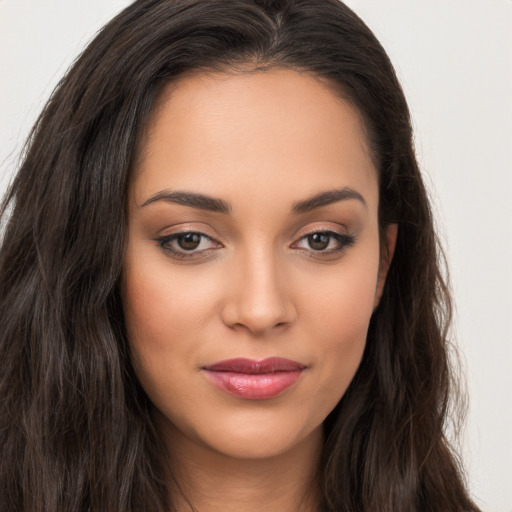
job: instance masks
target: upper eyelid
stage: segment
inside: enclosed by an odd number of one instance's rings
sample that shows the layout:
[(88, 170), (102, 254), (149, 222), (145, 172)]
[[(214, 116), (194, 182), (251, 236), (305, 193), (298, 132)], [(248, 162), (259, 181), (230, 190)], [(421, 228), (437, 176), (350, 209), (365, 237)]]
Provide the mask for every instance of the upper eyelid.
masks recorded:
[(188, 260), (192, 261), (201, 259), (201, 254), (206, 253), (206, 251), (212, 250), (212, 247), (200, 250), (189, 250), (177, 248), (172, 248), (170, 244), (176, 241), (179, 236), (191, 233), (199, 234), (202, 237), (217, 244), (219, 244), (223, 247), (222, 243), (218, 242), (213, 238), (206, 234), (198, 231), (190, 230), (180, 231), (161, 236), (154, 239), (159, 249), (172, 255), (173, 258), (184, 261)]
[[(176, 240), (181, 235), (185, 235), (191, 233), (199, 234), (201, 236), (214, 243), (219, 244), (224, 247), (224, 244), (215, 237), (196, 229), (184, 229), (161, 236), (153, 239), (161, 244)], [(344, 233), (333, 228), (319, 227), (318, 228), (309, 230), (300, 235), (295, 235), (290, 245), (293, 245), (314, 233), (329, 233), (347, 237), (352, 236), (347, 233)], [(185, 253), (193, 254), (195, 252), (203, 252), (194, 250), (188, 251), (182, 250)]]
[[(159, 239), (182, 235), (190, 233), (196, 233), (204, 236), (212, 240), (220, 241), (221, 235), (217, 231), (212, 228), (205, 229), (204, 227), (195, 227), (189, 226), (185, 223), (183, 223), (184, 227), (181, 227), (181, 225), (175, 226), (170, 226), (159, 231), (163, 234), (156, 235), (153, 239)], [(174, 231), (169, 231), (172, 229), (177, 229)]]
[[(313, 233), (334, 233), (342, 235), (348, 234), (348, 230), (336, 229), (332, 227), (320, 226), (305, 231), (300, 235), (301, 229), (297, 230), (292, 237), (295, 241)], [(190, 233), (194, 233), (199, 234), (207, 238), (215, 241), (220, 242), (219, 238), (222, 238), (219, 234), (212, 235), (207, 232), (200, 229), (189, 228), (191, 229), (184, 228), (170, 233), (163, 234), (157, 237), (158, 239), (182, 235)]]
[[(226, 247), (223, 243), (201, 231), (192, 229), (185, 229), (154, 239), (160, 250), (166, 252), (177, 261), (190, 262), (200, 262), (211, 256), (219, 249)], [(308, 230), (300, 236), (294, 238), (288, 249), (300, 251), (305, 255), (319, 261), (328, 261), (334, 257), (338, 260), (356, 241), (356, 236), (352, 234), (339, 232), (338, 230), (318, 227), (317, 229)], [(327, 233), (331, 233), (341, 246), (337, 248), (317, 251), (312, 249), (293, 247), (308, 236), (318, 232)], [(209, 247), (199, 250), (197, 249), (189, 250), (177, 248), (173, 248), (169, 245), (178, 237), (189, 233), (197, 233), (221, 247)]]
[(296, 244), (312, 234), (319, 233), (324, 233), (329, 235), (340, 243), (343, 242), (345, 245), (354, 243), (356, 239), (355, 235), (353, 235), (346, 233), (341, 233), (337, 231), (333, 230), (319, 230), (317, 231), (312, 231), (305, 234), (295, 239), (292, 245)]
[(293, 238), (295, 241), (314, 233), (335, 233), (341, 235), (349, 235), (349, 230), (345, 227), (347, 226), (337, 223), (336, 224), (337, 227), (333, 227), (332, 224), (329, 226), (322, 225), (311, 228), (305, 230), (302, 228), (295, 231)]
[(200, 236), (205, 238), (210, 241), (223, 245), (220, 241), (208, 234), (197, 230), (186, 230), (182, 231), (179, 231), (160, 236), (154, 239), (160, 241), (173, 241), (181, 235), (186, 235), (191, 233), (195, 234), (199, 234)]

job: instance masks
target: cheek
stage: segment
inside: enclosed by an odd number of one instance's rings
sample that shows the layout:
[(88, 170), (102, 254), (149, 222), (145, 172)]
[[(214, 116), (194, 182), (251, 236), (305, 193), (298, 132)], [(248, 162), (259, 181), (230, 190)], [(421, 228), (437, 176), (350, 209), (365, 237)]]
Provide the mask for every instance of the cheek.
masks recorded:
[[(201, 317), (197, 310), (201, 306), (192, 300), (193, 292), (176, 276), (172, 279), (158, 266), (158, 262), (137, 267), (130, 265), (128, 258), (124, 277), (123, 298), (127, 330), (134, 369), (140, 383), (158, 410), (164, 410), (168, 416), (179, 407), (181, 402), (189, 400), (190, 388), (184, 384), (190, 380), (183, 372), (184, 367), (194, 369), (196, 362), (194, 358), (197, 348), (193, 342), (197, 328), (197, 319)], [(183, 292), (177, 293), (172, 291), (179, 290), (183, 286)]]
[(350, 374), (354, 373), (359, 363), (366, 343), (366, 339), (369, 322), (372, 312), (373, 294), (362, 295), (351, 294), (350, 298), (341, 297), (326, 304), (325, 319), (322, 326), (317, 329), (322, 328), (325, 334), (321, 343), (321, 355), (331, 369), (334, 364), (340, 370), (345, 370)]
[(129, 244), (125, 260), (122, 293), (127, 330), (134, 369), (140, 383), (158, 410), (162, 411), (166, 417), (178, 422), (180, 416), (196, 398), (195, 391), (202, 382), (200, 368), (205, 346), (212, 337), (212, 325), (218, 317), (219, 289), (219, 271), (215, 272), (207, 265), (181, 265), (170, 262), (159, 253), (155, 253), (153, 245)]
[[(186, 337), (199, 328), (202, 321), (206, 321), (207, 312), (211, 309), (212, 295), (212, 282), (199, 268), (190, 268), (185, 265), (173, 267), (166, 258), (156, 251), (153, 245), (135, 243), (127, 249), (123, 279), (123, 301), (128, 334), (134, 345), (145, 345), (156, 351), (166, 351), (173, 347), (179, 350), (179, 340)], [(168, 340), (175, 340), (172, 344)]]
[(130, 342), (130, 347), (135, 370), (144, 388), (150, 394), (150, 388), (154, 387), (153, 380), (158, 380), (158, 375), (166, 373), (160, 370), (164, 360), (169, 371), (177, 371), (172, 368), (173, 362), (182, 359), (192, 361), (194, 348), (189, 342), (198, 326), (197, 319), (202, 317), (204, 306), (199, 299), (199, 295), (184, 276), (179, 273), (171, 275), (161, 259), (145, 255), (142, 263), (128, 252), (125, 262), (122, 292), (127, 331)]
[(317, 332), (332, 333), (333, 336), (326, 335), (335, 348), (343, 342), (366, 337), (366, 332), (374, 306), (377, 283), (379, 263), (379, 251), (378, 244), (371, 240), (372, 244), (365, 241), (358, 249), (353, 251), (336, 267), (322, 270), (311, 277), (303, 287), (303, 295), (305, 303), (302, 309), (306, 312), (310, 312), (308, 322)]
[(168, 344), (164, 341), (172, 336), (175, 330), (180, 329), (176, 322), (183, 317), (176, 315), (180, 309), (180, 302), (171, 295), (164, 293), (167, 288), (167, 283), (153, 274), (149, 269), (145, 268), (139, 271), (128, 269), (125, 276), (124, 285), (124, 304), (127, 329), (133, 348), (137, 350), (146, 346), (150, 346), (155, 350), (159, 351), (168, 349)]
[(359, 366), (365, 347), (368, 328), (374, 305), (378, 268), (378, 257), (365, 262), (360, 260), (357, 264), (340, 267), (339, 276), (325, 280), (322, 285), (315, 288), (315, 292), (308, 297), (309, 309), (307, 325), (309, 330), (309, 339), (315, 340), (315, 364), (318, 368), (319, 384), (319, 401), (328, 404), (327, 409), (332, 409), (341, 398), (352, 380)]

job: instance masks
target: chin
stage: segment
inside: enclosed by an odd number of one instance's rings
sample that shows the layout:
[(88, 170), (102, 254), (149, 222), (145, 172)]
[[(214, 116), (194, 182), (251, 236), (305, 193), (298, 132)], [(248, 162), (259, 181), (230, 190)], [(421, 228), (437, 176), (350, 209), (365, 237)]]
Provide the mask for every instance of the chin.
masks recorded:
[(303, 449), (302, 445), (314, 443), (320, 445), (323, 441), (323, 430), (322, 425), (302, 425), (298, 422), (283, 421), (278, 419), (274, 422), (268, 418), (255, 418), (251, 422), (243, 421), (225, 426), (225, 428), (213, 428), (197, 439), (204, 446), (224, 456), (236, 459), (266, 459), (281, 456), (285, 453)]
[(210, 446), (219, 453), (234, 459), (267, 459), (279, 456), (287, 452), (299, 443), (301, 440), (293, 439), (287, 439), (275, 434), (260, 436), (255, 436), (249, 439), (244, 436), (232, 436), (228, 439), (223, 440), (217, 439)]

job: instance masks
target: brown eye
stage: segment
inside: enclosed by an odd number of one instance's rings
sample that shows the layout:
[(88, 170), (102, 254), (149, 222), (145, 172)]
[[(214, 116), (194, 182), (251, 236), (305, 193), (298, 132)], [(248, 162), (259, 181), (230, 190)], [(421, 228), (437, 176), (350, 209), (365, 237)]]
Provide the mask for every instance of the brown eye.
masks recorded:
[(300, 249), (309, 253), (316, 258), (327, 257), (331, 258), (340, 256), (355, 243), (355, 237), (352, 235), (339, 233), (335, 231), (326, 230), (322, 231), (312, 232), (303, 236), (291, 246), (294, 248)]
[(325, 250), (329, 245), (330, 241), (332, 237), (329, 233), (313, 233), (309, 235), (308, 234), (307, 239), (308, 243), (311, 249), (319, 251)]
[(199, 259), (203, 257), (213, 250), (223, 248), (222, 244), (203, 233), (199, 232), (179, 232), (154, 239), (158, 247), (171, 257), (178, 259)]
[(202, 236), (197, 233), (185, 233), (187, 234), (179, 235), (176, 239), (177, 243), (180, 248), (184, 250), (192, 250), (196, 249), (199, 245), (201, 241)]

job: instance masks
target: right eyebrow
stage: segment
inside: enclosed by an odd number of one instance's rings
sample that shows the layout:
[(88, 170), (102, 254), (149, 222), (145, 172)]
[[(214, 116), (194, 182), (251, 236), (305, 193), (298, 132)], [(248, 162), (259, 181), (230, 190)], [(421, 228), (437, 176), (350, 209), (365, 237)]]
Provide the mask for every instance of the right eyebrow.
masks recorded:
[(224, 200), (200, 194), (189, 192), (172, 192), (168, 190), (162, 190), (152, 196), (143, 203), (140, 207), (144, 207), (159, 201), (169, 202), (200, 209), (226, 214), (230, 214), (231, 210), (231, 206)]

